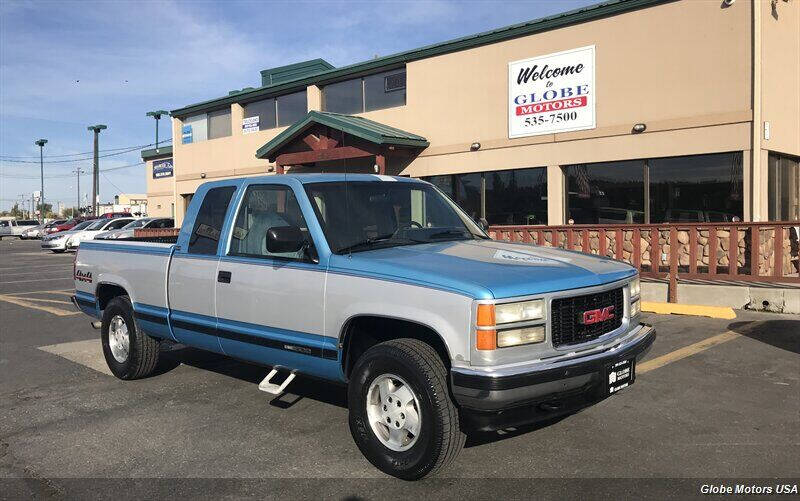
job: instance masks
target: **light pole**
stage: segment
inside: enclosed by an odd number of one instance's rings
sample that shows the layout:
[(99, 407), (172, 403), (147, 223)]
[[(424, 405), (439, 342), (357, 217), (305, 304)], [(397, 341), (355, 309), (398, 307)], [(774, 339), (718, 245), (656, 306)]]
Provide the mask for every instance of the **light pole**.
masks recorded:
[(155, 149), (158, 150), (159, 138), (159, 122), (162, 115), (170, 116), (169, 112), (164, 110), (157, 110), (151, 111), (146, 113), (146, 116), (150, 116), (154, 118), (156, 122), (156, 134)]
[(99, 135), (100, 131), (107, 129), (107, 125), (99, 124), (98, 125), (90, 126), (86, 129), (94, 132), (94, 155), (93, 174), (92, 207), (93, 215), (98, 215), (98, 211), (99, 181)]
[(40, 147), (40, 168), (41, 180), (40, 203), (40, 207), (39, 222), (42, 223), (44, 222), (44, 202), (43, 167), (43, 149), (44, 145), (48, 142), (47, 139), (39, 139), (34, 143)]

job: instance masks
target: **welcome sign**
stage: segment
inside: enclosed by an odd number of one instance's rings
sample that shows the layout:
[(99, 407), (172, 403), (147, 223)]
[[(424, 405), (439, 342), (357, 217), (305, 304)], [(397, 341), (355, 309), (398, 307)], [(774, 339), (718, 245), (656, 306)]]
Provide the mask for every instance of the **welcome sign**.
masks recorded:
[(509, 63), (509, 88), (508, 101), (509, 125), (509, 138), (513, 138), (596, 128), (595, 113), (595, 47), (594, 45)]

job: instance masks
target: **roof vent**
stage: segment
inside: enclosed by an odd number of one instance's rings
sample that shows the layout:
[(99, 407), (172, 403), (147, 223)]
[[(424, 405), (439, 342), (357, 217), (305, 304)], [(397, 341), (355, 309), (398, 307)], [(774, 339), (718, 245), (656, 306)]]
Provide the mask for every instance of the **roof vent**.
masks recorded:
[(385, 92), (390, 92), (395, 91), (402, 90), (406, 88), (406, 71), (401, 72), (385, 76), (384, 81)]

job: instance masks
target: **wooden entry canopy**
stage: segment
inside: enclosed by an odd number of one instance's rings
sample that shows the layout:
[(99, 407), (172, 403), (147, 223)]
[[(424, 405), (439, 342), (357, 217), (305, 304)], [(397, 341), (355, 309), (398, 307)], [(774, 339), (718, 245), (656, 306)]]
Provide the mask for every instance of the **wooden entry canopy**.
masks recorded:
[(285, 167), (307, 165), (322, 162), (370, 157), (374, 157), (380, 175), (386, 173), (387, 160), (391, 157), (406, 158), (413, 157), (429, 145), (428, 141), (423, 137), (361, 117), (327, 112), (310, 111), (308, 115), (291, 126), (257, 150), (256, 157), (276, 163), (276, 170), (278, 174), (284, 173)]

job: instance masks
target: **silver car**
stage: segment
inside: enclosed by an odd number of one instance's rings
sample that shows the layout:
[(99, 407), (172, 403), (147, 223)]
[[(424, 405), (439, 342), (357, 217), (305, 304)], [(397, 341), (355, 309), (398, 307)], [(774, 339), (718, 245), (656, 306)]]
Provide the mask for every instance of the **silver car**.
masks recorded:
[(70, 230), (50, 234), (43, 237), (41, 243), (41, 248), (45, 250), (50, 250), (55, 253), (62, 253), (67, 250), (67, 242), (70, 237), (80, 232), (96, 221), (94, 220), (90, 220), (79, 223)]
[(94, 240), (117, 239), (129, 239), (134, 237), (134, 233), (137, 228), (174, 228), (174, 220), (171, 218), (160, 218), (152, 217), (138, 219), (129, 223), (120, 229), (102, 232), (94, 236)]

